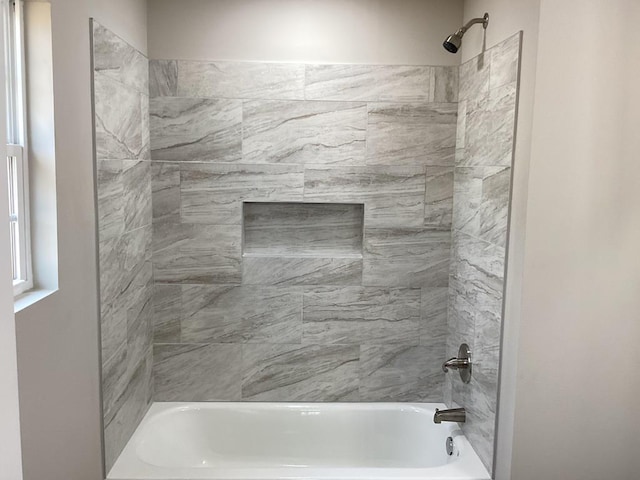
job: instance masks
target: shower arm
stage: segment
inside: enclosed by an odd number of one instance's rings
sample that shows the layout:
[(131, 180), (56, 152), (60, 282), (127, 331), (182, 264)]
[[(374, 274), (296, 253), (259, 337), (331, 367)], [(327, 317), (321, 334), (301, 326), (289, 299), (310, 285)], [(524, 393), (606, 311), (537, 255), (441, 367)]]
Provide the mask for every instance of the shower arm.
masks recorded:
[(474, 18), (468, 22), (456, 32), (456, 35), (463, 36), (470, 27), (476, 24), (481, 23), (483, 24), (483, 28), (486, 29), (488, 25), (489, 21), (489, 14), (485, 13), (483, 17)]

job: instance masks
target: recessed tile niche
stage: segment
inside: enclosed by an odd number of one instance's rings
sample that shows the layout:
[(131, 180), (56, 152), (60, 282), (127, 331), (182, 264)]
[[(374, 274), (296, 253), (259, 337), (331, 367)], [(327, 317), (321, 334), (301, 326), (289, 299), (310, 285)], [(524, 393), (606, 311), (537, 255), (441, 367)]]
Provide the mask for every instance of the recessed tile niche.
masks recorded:
[(243, 257), (303, 257), (362, 258), (364, 211), (364, 204), (329, 203), (259, 202), (244, 202), (243, 207)]

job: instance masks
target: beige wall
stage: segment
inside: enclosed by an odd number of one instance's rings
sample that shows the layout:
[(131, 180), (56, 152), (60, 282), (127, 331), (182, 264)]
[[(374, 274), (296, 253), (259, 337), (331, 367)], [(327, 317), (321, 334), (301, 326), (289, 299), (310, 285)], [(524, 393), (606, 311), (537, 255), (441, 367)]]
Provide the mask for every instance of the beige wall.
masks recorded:
[(446, 35), (460, 26), (462, 15), (462, 0), (186, 0), (149, 0), (148, 5), (148, 24), (149, 58), (161, 59), (223, 60), (326, 63), (421, 64), (455, 65), (459, 63), (459, 57), (447, 53), (441, 45)]
[(143, 53), (147, 55), (147, 0), (88, 0), (89, 5), (90, 15), (107, 28), (115, 32), (127, 42)]
[(16, 314), (24, 478), (36, 480), (96, 480), (102, 477), (99, 387), (95, 226), (91, 123), (88, 10), (86, 2), (55, 0), (52, 4), (52, 27), (54, 70), (54, 91), (58, 227), (59, 291)]
[(640, 44), (634, 31), (640, 21), (640, 4), (635, 0), (567, 0), (563, 2), (542, 0), (531, 158), (518, 365), (512, 478), (517, 480), (562, 479), (568, 480), (637, 479), (640, 473), (638, 403), (640, 396), (640, 376), (635, 370), (640, 332), (640, 140), (637, 129), (640, 124)]

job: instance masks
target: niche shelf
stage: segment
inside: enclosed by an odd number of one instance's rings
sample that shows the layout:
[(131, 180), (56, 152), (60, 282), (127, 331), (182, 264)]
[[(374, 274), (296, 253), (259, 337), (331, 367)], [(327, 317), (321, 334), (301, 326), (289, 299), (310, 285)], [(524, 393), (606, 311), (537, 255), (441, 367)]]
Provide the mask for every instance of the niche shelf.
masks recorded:
[(364, 211), (364, 204), (268, 202), (244, 202), (243, 207), (243, 257), (307, 257), (330, 258), (362, 258)]

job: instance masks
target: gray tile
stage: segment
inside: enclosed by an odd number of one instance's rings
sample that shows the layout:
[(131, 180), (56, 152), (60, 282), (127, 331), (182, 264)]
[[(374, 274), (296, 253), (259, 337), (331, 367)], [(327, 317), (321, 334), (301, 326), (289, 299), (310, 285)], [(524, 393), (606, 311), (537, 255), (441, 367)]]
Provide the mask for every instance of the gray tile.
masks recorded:
[(361, 401), (441, 402), (443, 397), (444, 374), (440, 366), (442, 359), (427, 347), (421, 346), (365, 345), (361, 347), (360, 370), (360, 387)]
[(420, 344), (436, 348), (440, 348), (444, 357), (447, 339), (448, 329), (447, 317), (448, 311), (448, 287), (436, 287), (434, 288), (423, 288), (421, 296), (421, 315), (420, 338)]
[[(467, 101), (462, 99), (458, 104), (457, 122), (456, 133), (456, 166), (458, 163), (458, 151), (464, 152), (466, 137), (465, 139), (466, 129)], [(462, 157), (460, 160), (463, 161)]]
[(178, 66), (178, 61), (174, 60), (149, 60), (149, 97), (172, 96), (177, 96)]
[(152, 222), (152, 210), (151, 167), (151, 162), (135, 160), (125, 160), (121, 162), (123, 166), (122, 178), (123, 190), (122, 194), (125, 232), (132, 230), (148, 225)]
[(101, 343), (101, 354), (104, 359), (111, 359), (121, 346), (126, 343), (127, 331), (127, 304), (117, 299), (110, 303), (100, 305), (101, 312), (100, 321)]
[(494, 89), (517, 81), (521, 34), (520, 32), (511, 37), (490, 49), (491, 60), (490, 75), (490, 88)]
[(207, 97), (257, 99), (285, 99), (300, 100), (304, 98), (304, 64), (248, 62), (222, 62), (178, 61), (178, 95), (185, 97)]
[(362, 65), (361, 65), (306, 65), (305, 98), (316, 100), (361, 101), (418, 102), (429, 102), (431, 67), (423, 66)]
[(181, 168), (181, 218), (183, 222), (241, 225), (242, 219), (242, 201), (301, 201), (303, 197), (303, 167), (294, 165), (240, 165), (218, 164), (183, 164)]
[(300, 343), (302, 330), (302, 287), (234, 286), (216, 286), (184, 285), (182, 289), (183, 318), (182, 323), (182, 343)]
[(243, 259), (242, 283), (252, 285), (360, 285), (362, 281), (362, 258), (352, 257), (341, 257), (328, 258), (304, 256), (281, 257), (267, 256), (252, 256), (246, 255)]
[(153, 304), (154, 308), (153, 326), (153, 339), (154, 343), (179, 343), (181, 339), (182, 299), (182, 287), (179, 285), (172, 285), (156, 284), (154, 288)]
[(240, 345), (222, 344), (155, 344), (154, 349), (154, 401), (230, 401), (241, 400), (241, 371), (242, 353)]
[(123, 295), (127, 303), (127, 368), (132, 373), (147, 353), (153, 341), (153, 283), (151, 262), (145, 261), (136, 272)]
[(124, 215), (123, 194), (122, 171), (122, 160), (98, 160), (96, 169), (97, 171), (97, 202), (98, 224), (98, 233), (100, 241), (120, 235), (124, 232)]
[(433, 91), (433, 96), (431, 99), (432, 102), (444, 102), (446, 103), (458, 101), (459, 77), (459, 66), (438, 66), (432, 67), (433, 73), (432, 87)]
[(359, 346), (286, 345), (244, 344), (242, 348), (242, 399), (254, 401), (332, 401), (341, 401), (358, 400), (358, 386)]
[(507, 230), (511, 176), (511, 169), (507, 167), (460, 167), (455, 169), (454, 184), (454, 194), (453, 227), (467, 234), (484, 239), (499, 246), (505, 247)]
[(237, 100), (190, 98), (168, 97), (157, 97), (150, 100), (151, 155), (153, 160), (234, 162), (241, 160), (241, 130), (242, 110), (241, 101)]
[(180, 205), (181, 201), (180, 192), (180, 163), (172, 162), (152, 162), (151, 168), (152, 172), (152, 202), (153, 222), (167, 222), (180, 223)]
[(141, 126), (141, 142), (142, 146), (138, 159), (147, 161), (151, 160), (150, 141), (150, 129), (149, 106), (149, 96), (146, 94), (140, 94), (141, 112), (142, 121)]
[(142, 118), (140, 94), (136, 91), (100, 72), (96, 72), (94, 78), (95, 102), (95, 128), (96, 156), (97, 160), (130, 159), (138, 159), (142, 151)]
[(241, 277), (241, 226), (225, 225), (163, 224), (157, 224), (154, 228), (154, 245), (153, 260), (155, 281), (161, 283), (192, 283), (219, 284), (240, 283)]
[(512, 161), (515, 125), (516, 97), (516, 88), (514, 83), (492, 90), (490, 94), (477, 101), (467, 103), (467, 112), (465, 136), (465, 155), (464, 162), (458, 166), (511, 166)]
[(427, 167), (426, 180), (425, 205), (425, 226), (436, 229), (450, 230), (452, 225), (453, 203), (454, 179), (454, 169), (451, 167)]
[(460, 232), (455, 232), (453, 239), (452, 258), (451, 283), (455, 294), (460, 296), (476, 309), (497, 319), (501, 318), (504, 280), (504, 271), (505, 253), (504, 249)]
[(490, 168), (486, 168), (482, 186), (482, 200), (480, 206), (480, 223), (479, 227), (480, 233), (480, 237), (485, 240), (502, 247), (506, 246), (510, 194), (511, 182), (511, 168), (507, 167), (494, 167)]
[(478, 167), (460, 167), (455, 169), (454, 174), (454, 190), (452, 224), (454, 229), (466, 232), (477, 237), (480, 231), (480, 209), (482, 201), (482, 186), (484, 174), (484, 168)]
[(152, 368), (152, 358), (150, 349), (144, 359), (137, 365), (127, 388), (122, 394), (120, 407), (112, 418), (105, 422), (104, 436), (105, 446), (105, 465), (107, 472), (111, 468), (139, 423), (146, 413), (151, 403), (152, 386), (151, 382)]
[(390, 229), (374, 228), (365, 230), (364, 260), (363, 273), (363, 284), (369, 286), (445, 287), (448, 285), (448, 280), (450, 249), (450, 232), (419, 228), (404, 229), (400, 228)]
[(365, 156), (365, 138), (367, 130), (367, 107), (364, 103), (327, 102), (274, 101), (259, 100), (243, 102), (243, 161), (247, 163), (344, 164), (363, 165)]
[(94, 70), (109, 77), (142, 93), (148, 93), (148, 62), (145, 56), (106, 28), (94, 21), (93, 39), (94, 59)]
[(367, 165), (453, 165), (456, 137), (457, 107), (455, 103), (406, 104), (386, 103), (374, 103), (368, 105), (367, 155)]
[(420, 290), (404, 288), (344, 287), (318, 287), (305, 289), (304, 296), (302, 342), (310, 344), (417, 344), (419, 339), (420, 317)]
[(425, 167), (389, 166), (347, 167), (335, 167), (320, 166), (305, 168), (305, 181), (304, 202), (346, 202), (365, 203), (365, 224), (369, 226), (423, 226), (424, 219)]
[(362, 255), (364, 205), (360, 204), (347, 204), (277, 203), (244, 203), (244, 253), (272, 255), (312, 255), (327, 256), (349, 254)]
[(459, 75), (459, 101), (467, 100), (471, 100), (475, 101), (486, 96), (489, 90), (490, 58), (490, 54), (484, 53), (467, 61), (460, 66)]

